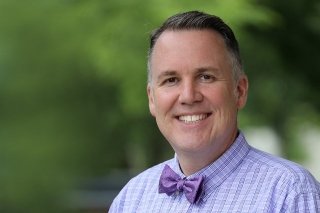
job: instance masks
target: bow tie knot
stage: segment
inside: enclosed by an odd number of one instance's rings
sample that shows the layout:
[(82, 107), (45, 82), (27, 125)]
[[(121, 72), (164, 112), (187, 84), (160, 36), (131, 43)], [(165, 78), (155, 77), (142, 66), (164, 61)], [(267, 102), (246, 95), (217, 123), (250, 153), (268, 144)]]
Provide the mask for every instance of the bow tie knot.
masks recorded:
[(180, 179), (177, 183), (177, 190), (179, 191), (183, 191), (183, 187), (185, 183), (185, 179)]
[(177, 174), (167, 165), (165, 165), (160, 178), (159, 185), (159, 193), (165, 193), (169, 196), (173, 194), (178, 191), (180, 192), (184, 192), (185, 195), (187, 199), (190, 203), (195, 203), (197, 200), (201, 192), (202, 188), (203, 176), (199, 176), (188, 179), (186, 178), (182, 178)]

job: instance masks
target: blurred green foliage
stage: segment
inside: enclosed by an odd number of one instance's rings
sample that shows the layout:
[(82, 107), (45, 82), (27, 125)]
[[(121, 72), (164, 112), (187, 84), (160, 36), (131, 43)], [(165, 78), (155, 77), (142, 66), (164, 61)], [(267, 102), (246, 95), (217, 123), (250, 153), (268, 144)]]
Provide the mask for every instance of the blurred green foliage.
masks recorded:
[(220, 16), (234, 29), (239, 39), (246, 71), (250, 80), (250, 97), (246, 108), (241, 114), (241, 126), (254, 125), (271, 125), (282, 138), (283, 150), (287, 157), (296, 158), (301, 155), (299, 143), (295, 142), (294, 132), (297, 125), (307, 121), (319, 124), (319, 112), (320, 102), (317, 94), (320, 90), (318, 80), (320, 73), (319, 55), (318, 50), (320, 46), (320, 3), (315, 0), (299, 0), (290, 2), (265, 0), (184, 1), (172, 0), (155, 1), (135, 0), (114, 1), (110, 0), (58, 0), (54, 1), (44, 0), (0, 0), (0, 181), (1, 185), (0, 202), (0, 212), (12, 213), (21, 212), (43, 213), (70, 212), (66, 207), (66, 193), (83, 179), (107, 174), (117, 168), (128, 168), (134, 170), (139, 170), (172, 156), (172, 150), (162, 137), (148, 111), (146, 91), (146, 57), (149, 33), (167, 17), (178, 12), (197, 9)]
[(251, 85), (249, 102), (246, 109), (247, 114), (251, 119), (251, 125), (260, 125), (263, 123), (272, 127), (280, 137), (283, 155), (290, 159), (298, 160), (302, 161), (305, 156), (303, 154), (303, 142), (296, 141), (298, 129), (307, 123), (311, 123), (319, 126), (320, 122), (319, 118), (320, 102), (318, 95), (320, 88), (319, 82), (320, 72), (319, 50), (320, 46), (320, 2), (316, 0), (303, 1), (299, 0), (291, 1), (289, 5), (287, 1), (278, 1), (262, 0), (259, 4), (271, 9), (275, 15), (273, 25), (266, 27), (248, 24), (246, 28), (247, 35), (242, 42), (246, 44), (243, 50), (243, 54), (246, 66), (246, 70), (249, 76)]

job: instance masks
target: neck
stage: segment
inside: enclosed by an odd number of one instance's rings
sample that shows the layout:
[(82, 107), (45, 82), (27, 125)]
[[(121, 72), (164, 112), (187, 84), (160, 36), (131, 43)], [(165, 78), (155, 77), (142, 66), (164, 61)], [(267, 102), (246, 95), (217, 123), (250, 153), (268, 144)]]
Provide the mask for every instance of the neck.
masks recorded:
[(177, 152), (180, 167), (183, 173), (187, 176), (189, 176), (197, 172), (206, 167), (218, 159), (234, 142), (237, 136), (238, 132), (236, 130), (228, 139), (221, 143), (216, 143), (216, 147), (213, 147), (213, 149), (206, 149), (205, 151), (197, 152), (198, 153), (192, 152)]

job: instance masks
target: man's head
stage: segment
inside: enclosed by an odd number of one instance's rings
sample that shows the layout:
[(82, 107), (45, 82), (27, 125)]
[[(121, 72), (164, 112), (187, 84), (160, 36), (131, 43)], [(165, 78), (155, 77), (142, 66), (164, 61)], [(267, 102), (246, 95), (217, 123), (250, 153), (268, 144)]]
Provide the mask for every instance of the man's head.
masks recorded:
[(242, 66), (238, 43), (231, 28), (222, 21), (219, 17), (196, 11), (188, 12), (177, 14), (169, 18), (164, 22), (162, 26), (153, 31), (150, 37), (150, 41), (148, 57), (148, 82), (151, 80), (152, 70), (150, 62), (154, 46), (161, 34), (166, 31), (193, 30), (204, 30), (206, 29), (215, 31), (221, 35), (230, 54), (230, 59), (233, 66), (233, 77), (236, 82), (242, 74), (243, 76), (244, 72)]
[[(191, 158), (202, 160), (201, 164), (208, 164), (221, 155), (233, 142), (237, 133), (237, 115), (238, 109), (242, 108), (246, 102), (248, 82), (246, 76), (240, 71), (241, 67), (238, 46), (232, 32), (220, 19), (197, 12), (190, 12), (175, 16), (169, 19), (164, 26), (188, 26), (190, 17), (201, 19), (208, 16), (226, 33), (222, 34), (211, 28), (196, 28), (192, 27), (184, 28), (161, 27), (152, 37), (149, 61), (150, 77), (147, 88), (150, 112), (156, 119), (159, 129), (169, 142), (178, 155), (181, 164), (183, 164), (183, 158)], [(227, 38), (226, 34), (231, 35), (231, 39)], [(209, 21), (206, 25), (211, 26)]]

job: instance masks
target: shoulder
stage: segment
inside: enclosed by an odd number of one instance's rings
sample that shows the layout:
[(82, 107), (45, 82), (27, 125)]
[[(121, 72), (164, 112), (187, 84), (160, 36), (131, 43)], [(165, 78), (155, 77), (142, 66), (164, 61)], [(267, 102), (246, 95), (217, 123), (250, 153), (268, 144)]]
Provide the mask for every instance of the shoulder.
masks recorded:
[(111, 206), (110, 212), (125, 212), (125, 209), (134, 209), (138, 208), (140, 201), (145, 197), (155, 196), (158, 192), (158, 188), (159, 180), (161, 173), (165, 164), (169, 164), (172, 163), (173, 159), (169, 160), (154, 166), (142, 172), (134, 177), (125, 185), (117, 196), (114, 200)]
[(285, 159), (280, 157), (275, 156), (254, 148), (251, 149), (247, 156), (246, 160), (250, 165), (254, 167), (259, 168), (258, 171), (265, 173), (266, 177), (271, 176), (273, 180), (278, 182), (278, 183), (286, 185), (290, 185), (295, 192), (299, 193), (320, 192), (320, 186), (319, 184), (312, 175), (312, 174), (300, 165), (294, 162)]

